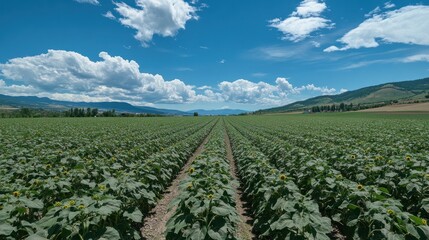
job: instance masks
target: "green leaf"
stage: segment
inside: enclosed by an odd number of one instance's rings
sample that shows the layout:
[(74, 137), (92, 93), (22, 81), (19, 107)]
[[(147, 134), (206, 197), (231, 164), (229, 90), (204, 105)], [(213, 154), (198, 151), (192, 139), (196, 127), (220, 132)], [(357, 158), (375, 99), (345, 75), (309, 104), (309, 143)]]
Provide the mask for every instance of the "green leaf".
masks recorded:
[(354, 210), (352, 209), (357, 209), (360, 207), (354, 204), (348, 204), (347, 206), (348, 208)]
[(421, 225), (423, 225), (423, 223), (422, 219), (416, 216), (412, 215), (408, 218), (410, 218), (410, 220), (416, 224)]
[(109, 202), (105, 205), (96, 210), (98, 211), (97, 212), (102, 215), (107, 216), (111, 214), (120, 210), (120, 204), (118, 207), (118, 201), (113, 200), (109, 200)]
[(32, 234), (34, 235), (30, 235), (30, 236), (25, 239), (27, 240), (47, 240), (49, 239), (40, 236), (36, 234)]
[(24, 198), (20, 198), (20, 200), (26, 207), (36, 209), (43, 209), (44, 205), (42, 201), (38, 199), (31, 200), (27, 198), (23, 197)]
[(213, 207), (212, 209), (212, 213), (213, 213), (220, 216), (228, 216), (226, 215), (230, 214), (230, 210), (226, 209), (227, 208), (217, 207)]
[(134, 222), (139, 223), (143, 222), (142, 221), (143, 215), (141, 211), (137, 208), (131, 213), (126, 211), (127, 212), (124, 212), (123, 216), (128, 218)]
[(409, 234), (410, 234), (418, 239), (419, 237), (419, 235), (417, 231), (413, 225), (411, 224), (407, 224), (406, 227), (407, 230)]
[(0, 224), (0, 235), (4, 235), (7, 236), (11, 235), (14, 231), (17, 231), (16, 227), (13, 226), (7, 223), (2, 223), (4, 224)]
[(197, 222), (193, 224), (191, 230), (190, 228), (189, 237), (186, 239), (197, 240), (201, 240), (205, 239), (205, 237), (207, 233), (207, 227), (205, 226), (200, 226), (200, 224), (201, 223)]
[(219, 233), (215, 232), (211, 229), (208, 231), (208, 234), (212, 239), (217, 240), (223, 240), (223, 239)]
[(351, 227), (355, 226), (358, 222), (358, 219), (354, 219), (356, 220), (349, 221), (347, 224), (347, 226)]
[(68, 216), (68, 218), (70, 221), (74, 219), (76, 216), (80, 214), (80, 212), (70, 212)]
[(286, 228), (287, 229), (291, 229), (295, 227), (294, 221), (290, 219), (279, 219), (279, 220), (271, 224), (270, 227), (273, 230), (282, 230)]
[(108, 240), (121, 239), (119, 232), (114, 228), (110, 227), (106, 227), (106, 231), (104, 233), (101, 237), (100, 240), (104, 240), (104, 239)]

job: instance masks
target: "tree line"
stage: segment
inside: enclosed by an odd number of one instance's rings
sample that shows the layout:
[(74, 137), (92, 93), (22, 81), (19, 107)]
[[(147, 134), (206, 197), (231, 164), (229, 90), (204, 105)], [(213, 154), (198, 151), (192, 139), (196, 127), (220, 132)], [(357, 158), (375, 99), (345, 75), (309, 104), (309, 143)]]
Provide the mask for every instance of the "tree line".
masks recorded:
[(78, 118), (87, 117), (162, 117), (167, 115), (144, 113), (118, 113), (115, 109), (102, 111), (97, 108), (71, 108), (65, 111), (61, 111), (49, 110), (38, 108), (30, 108), (8, 109), (0, 109), (0, 118), (29, 118), (52, 117), (80, 117)]
[(399, 103), (397, 102), (399, 101), (395, 100), (390, 103), (382, 103), (370, 104), (360, 105), (362, 104), (353, 105), (353, 103), (348, 104), (344, 103), (328, 105), (314, 106), (309, 109), (306, 110), (313, 113), (324, 112), (339, 112), (354, 111), (373, 108), (376, 108), (384, 106)]
[(86, 111), (85, 108), (72, 108), (69, 110), (64, 111), (64, 116), (67, 117), (94, 117), (98, 115), (99, 111), (97, 108), (86, 108)]

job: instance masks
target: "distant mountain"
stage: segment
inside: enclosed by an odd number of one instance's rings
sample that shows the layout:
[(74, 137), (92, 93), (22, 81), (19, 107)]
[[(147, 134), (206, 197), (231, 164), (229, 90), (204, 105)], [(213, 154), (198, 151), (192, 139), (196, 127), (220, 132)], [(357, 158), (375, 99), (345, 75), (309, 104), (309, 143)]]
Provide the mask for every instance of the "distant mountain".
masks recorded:
[(417, 80), (398, 82), (394, 82), (367, 87), (352, 91), (350, 91), (336, 95), (328, 95), (320, 96), (301, 101), (295, 102), (284, 106), (257, 111), (262, 113), (279, 112), (283, 112), (306, 109), (316, 106), (345, 103), (350, 104), (350, 103), (357, 104), (373, 104), (393, 101), (396, 100), (400, 101), (424, 99), (429, 92), (429, 78)]
[(195, 110), (187, 111), (188, 113), (193, 114), (194, 112), (198, 112), (199, 115), (235, 115), (245, 113), (249, 112), (248, 111), (237, 109), (221, 109), (211, 110), (197, 109)]
[(28, 108), (39, 108), (48, 110), (59, 111), (63, 111), (73, 107), (74, 108), (97, 108), (101, 110), (110, 110), (114, 109), (118, 112), (135, 113), (161, 114), (164, 115), (190, 115), (189, 113), (181, 111), (176, 110), (164, 109), (160, 109), (151, 107), (139, 106), (135, 106), (128, 103), (122, 102), (80, 102), (60, 101), (54, 100), (44, 97), (43, 98), (31, 96), (9, 96), (0, 94), (0, 106), (3, 106), (19, 108), (25, 107)]

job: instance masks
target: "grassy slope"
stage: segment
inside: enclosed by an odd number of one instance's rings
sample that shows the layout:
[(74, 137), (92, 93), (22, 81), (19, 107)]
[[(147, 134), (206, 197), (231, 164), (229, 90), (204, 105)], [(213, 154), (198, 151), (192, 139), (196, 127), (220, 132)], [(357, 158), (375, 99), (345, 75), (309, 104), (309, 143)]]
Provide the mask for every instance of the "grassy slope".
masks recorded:
[(261, 112), (278, 112), (294, 110), (295, 109), (306, 108), (318, 105), (338, 104), (342, 102), (346, 103), (361, 104), (367, 104), (378, 103), (395, 100), (410, 100), (423, 99), (429, 90), (429, 78), (427, 78), (418, 80), (390, 83), (367, 87), (360, 89), (343, 93), (338, 95), (320, 96), (302, 101), (296, 102), (285, 106), (263, 110)]

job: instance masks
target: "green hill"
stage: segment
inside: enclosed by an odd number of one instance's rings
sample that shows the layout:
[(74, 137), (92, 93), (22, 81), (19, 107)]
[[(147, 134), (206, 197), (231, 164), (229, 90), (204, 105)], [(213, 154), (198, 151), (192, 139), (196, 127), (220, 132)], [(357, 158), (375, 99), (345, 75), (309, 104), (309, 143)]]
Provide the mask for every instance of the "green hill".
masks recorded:
[(259, 113), (285, 112), (308, 109), (314, 106), (319, 106), (344, 103), (349, 104), (367, 106), (372, 105), (389, 103), (392, 101), (407, 102), (424, 99), (429, 92), (429, 78), (410, 81), (395, 82), (362, 88), (357, 90), (351, 91), (336, 95), (328, 95), (320, 96), (301, 101), (295, 102), (284, 106), (257, 111)]

